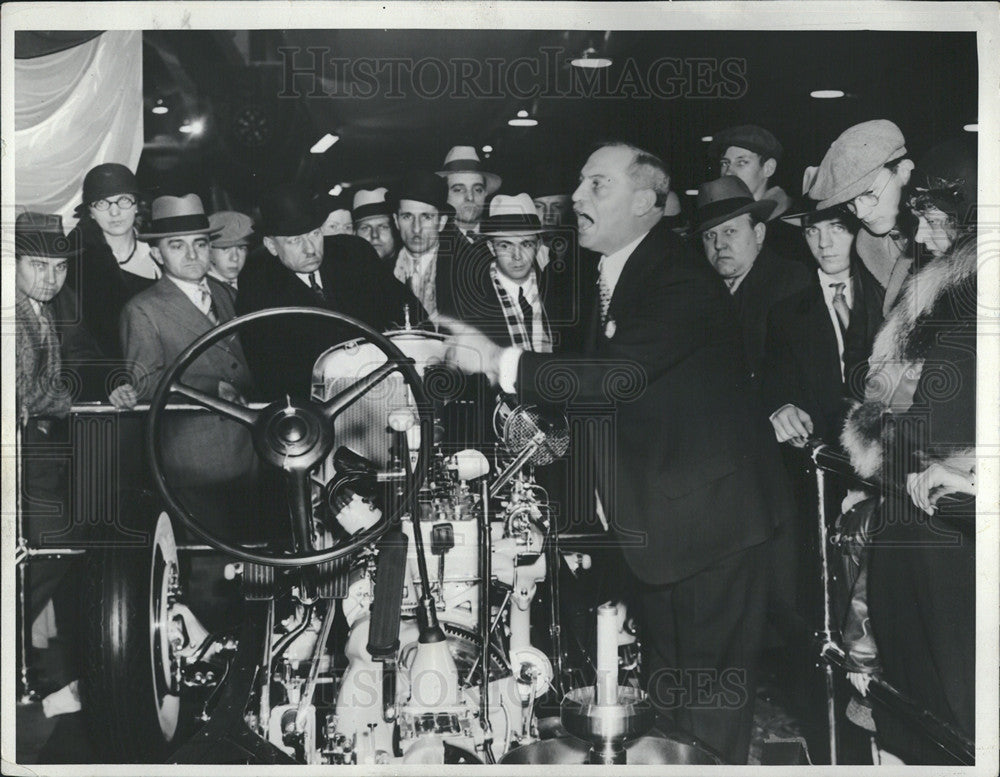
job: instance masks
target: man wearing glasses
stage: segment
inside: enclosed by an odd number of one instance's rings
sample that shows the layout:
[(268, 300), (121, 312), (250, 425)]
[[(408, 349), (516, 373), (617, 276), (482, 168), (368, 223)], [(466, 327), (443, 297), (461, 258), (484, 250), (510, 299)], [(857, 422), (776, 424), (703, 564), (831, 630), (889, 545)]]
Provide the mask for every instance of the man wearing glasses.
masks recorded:
[(910, 240), (899, 228), (899, 207), (903, 189), (909, 181), (915, 164), (908, 158), (903, 135), (893, 122), (886, 120), (872, 120), (851, 127), (842, 133), (829, 148), (816, 173), (815, 178), (807, 193), (821, 209), (843, 203), (860, 221), (863, 226), (856, 239), (856, 251), (866, 266), (886, 292), (883, 307), (884, 314), (892, 307), (909, 272), (913, 260), (908, 254)]

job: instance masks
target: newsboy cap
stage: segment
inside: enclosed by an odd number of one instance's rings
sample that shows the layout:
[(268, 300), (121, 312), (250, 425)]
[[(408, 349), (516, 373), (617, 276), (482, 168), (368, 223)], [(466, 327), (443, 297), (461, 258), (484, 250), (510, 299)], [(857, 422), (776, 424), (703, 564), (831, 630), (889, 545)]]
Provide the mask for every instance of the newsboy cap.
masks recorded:
[(823, 208), (833, 205), (848, 202), (869, 189), (884, 165), (888, 162), (903, 158), (907, 152), (903, 135), (897, 125), (890, 121), (881, 119), (860, 123), (845, 130), (830, 146), (820, 165), (813, 183), (807, 194), (812, 199), (819, 201), (818, 207)]
[(209, 224), (213, 233), (219, 233), (211, 240), (211, 248), (227, 248), (242, 245), (247, 245), (250, 237), (253, 233), (253, 222), (247, 215), (234, 211), (219, 211), (209, 216)]
[(772, 158), (779, 162), (783, 151), (783, 147), (773, 134), (766, 129), (756, 125), (740, 125), (724, 129), (714, 135), (708, 151), (710, 158), (718, 160), (729, 147), (736, 147), (746, 149), (761, 155), (765, 160)]

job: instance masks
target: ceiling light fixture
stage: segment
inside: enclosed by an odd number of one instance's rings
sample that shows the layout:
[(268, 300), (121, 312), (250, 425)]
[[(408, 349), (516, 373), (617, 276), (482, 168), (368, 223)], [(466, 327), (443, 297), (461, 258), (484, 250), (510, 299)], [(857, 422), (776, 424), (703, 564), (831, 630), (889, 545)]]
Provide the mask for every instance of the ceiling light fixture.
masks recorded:
[(310, 152), (314, 154), (320, 154), (324, 153), (336, 143), (340, 139), (338, 135), (327, 133), (310, 148)]
[(699, 192), (698, 189), (687, 189), (684, 193), (689, 196), (697, 196)]
[(603, 40), (600, 44), (592, 38), (582, 52), (580, 56), (569, 61), (571, 65), (578, 68), (595, 69), (609, 67), (612, 63), (612, 59), (607, 55), (608, 51), (608, 44), (611, 33), (610, 29), (604, 33)]
[(155, 103), (151, 110), (152, 114), (162, 115), (168, 113), (169, 109), (164, 103), (163, 98), (158, 98)]
[(963, 126), (963, 130), (969, 132), (978, 132), (979, 127), (978, 123), (971, 123)]
[(817, 99), (835, 99), (844, 97), (845, 93), (840, 90), (828, 89), (826, 90), (815, 90), (809, 93), (811, 97)]
[(516, 117), (509, 120), (507, 125), (518, 127), (532, 127), (537, 125), (538, 121), (530, 116), (528, 111), (522, 109), (517, 112)]
[(328, 192), (329, 195), (335, 197), (339, 196), (343, 191), (343, 187), (340, 183), (331, 188)]
[(706, 135), (706, 136), (701, 137), (701, 141), (704, 142), (712, 142), (714, 136), (710, 135)]
[(482, 148), (483, 153), (490, 153), (493, 151), (493, 147), (490, 145), (483, 145)]

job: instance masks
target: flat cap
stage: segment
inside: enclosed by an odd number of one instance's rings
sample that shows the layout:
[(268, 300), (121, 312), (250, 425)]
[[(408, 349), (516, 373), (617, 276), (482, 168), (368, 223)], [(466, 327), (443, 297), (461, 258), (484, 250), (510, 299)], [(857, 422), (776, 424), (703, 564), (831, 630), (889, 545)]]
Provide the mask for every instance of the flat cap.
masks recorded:
[(868, 190), (883, 166), (888, 162), (903, 158), (907, 152), (903, 135), (897, 125), (890, 121), (881, 119), (860, 123), (845, 130), (830, 146), (819, 167), (815, 179), (807, 193), (811, 199), (818, 200), (819, 209), (847, 202)]
[(708, 152), (711, 159), (718, 160), (729, 147), (743, 148), (759, 154), (766, 159), (772, 158), (779, 162), (783, 151), (783, 147), (773, 134), (767, 130), (757, 125), (740, 125), (724, 129), (714, 134)]

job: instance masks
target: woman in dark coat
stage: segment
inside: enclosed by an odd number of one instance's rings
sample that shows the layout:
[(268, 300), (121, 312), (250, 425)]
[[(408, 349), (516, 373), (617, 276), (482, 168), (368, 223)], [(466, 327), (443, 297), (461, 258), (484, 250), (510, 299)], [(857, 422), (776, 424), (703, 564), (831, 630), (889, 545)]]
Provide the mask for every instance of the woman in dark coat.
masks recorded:
[[(105, 377), (112, 378), (125, 367), (119, 332), (119, 318), (125, 303), (160, 277), (161, 270), (150, 254), (148, 245), (136, 239), (136, 218), (139, 206), (139, 186), (135, 175), (122, 164), (106, 163), (91, 169), (84, 178), (82, 203), (76, 208), (80, 221), (68, 238), (79, 251), (79, 264), (70, 268), (69, 279), (78, 296), (83, 325), (96, 340), (102, 352)], [(114, 405), (124, 406), (134, 403), (130, 388), (116, 388), (109, 397)], [(107, 385), (87, 391), (87, 399), (103, 398), (112, 387)]]
[[(975, 450), (977, 248), (975, 230), (964, 220), (974, 211), (976, 184), (974, 148), (951, 142), (935, 148), (919, 168), (924, 177), (910, 198), (910, 207), (920, 224), (916, 237), (925, 262), (909, 280), (875, 341), (865, 402), (851, 411), (841, 439), (860, 475), (904, 488), (899, 492), (887, 488), (880, 515), (871, 531), (868, 580), (868, 615), (884, 679), (972, 741), (975, 732)], [(949, 763), (947, 755), (887, 709), (875, 704), (873, 712), (880, 747), (911, 763)], [(958, 498), (944, 507), (938, 501), (947, 494)]]

